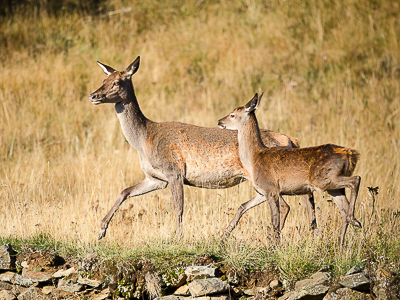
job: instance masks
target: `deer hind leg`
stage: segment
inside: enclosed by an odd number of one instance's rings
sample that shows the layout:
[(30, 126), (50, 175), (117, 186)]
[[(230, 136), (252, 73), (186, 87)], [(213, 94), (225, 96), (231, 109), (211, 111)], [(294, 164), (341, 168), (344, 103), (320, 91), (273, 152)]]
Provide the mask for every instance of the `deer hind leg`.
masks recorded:
[(113, 216), (118, 209), (127, 198), (142, 195), (150, 192), (156, 190), (165, 188), (169, 183), (150, 177), (146, 177), (143, 181), (133, 186), (127, 188), (122, 191), (118, 197), (116, 201), (110, 210), (102, 220), (100, 226), (100, 231), (98, 239), (102, 239), (106, 234), (106, 231), (111, 220)]
[(287, 216), (290, 210), (290, 208), (288, 204), (285, 201), (282, 196), (279, 196), (279, 204), (280, 222), (280, 230), (281, 232), (283, 228), (286, 221)]
[(347, 214), (349, 206), (349, 204), (345, 194), (345, 189), (341, 189), (337, 190), (330, 190), (326, 191), (333, 197), (333, 200), (338, 207), (341, 215), (342, 221), (341, 231), (339, 241), (339, 245), (343, 245), (344, 240), (348, 225), (347, 218)]
[(229, 235), (232, 231), (237, 225), (240, 219), (246, 211), (262, 203), (266, 200), (264, 196), (258, 193), (253, 197), (253, 198), (246, 202), (240, 205), (238, 209), (236, 214), (227, 227), (224, 232), (223, 237), (224, 238), (228, 237)]
[(310, 230), (312, 230), (312, 231), (317, 229), (317, 225), (315, 211), (315, 202), (314, 198), (313, 193), (308, 194), (302, 195), (301, 195), (305, 201), (306, 206), (307, 210), (307, 214), (308, 214)]

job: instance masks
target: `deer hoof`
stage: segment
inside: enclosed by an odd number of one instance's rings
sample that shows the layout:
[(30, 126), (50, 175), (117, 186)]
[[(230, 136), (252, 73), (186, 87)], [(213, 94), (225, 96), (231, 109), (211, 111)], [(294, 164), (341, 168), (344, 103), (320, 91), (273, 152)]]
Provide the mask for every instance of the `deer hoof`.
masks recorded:
[(351, 218), (349, 222), (347, 223), (350, 224), (355, 227), (362, 228), (362, 226), (360, 222), (354, 218)]
[(98, 238), (98, 240), (101, 240), (106, 234), (106, 229), (104, 229), (100, 231)]

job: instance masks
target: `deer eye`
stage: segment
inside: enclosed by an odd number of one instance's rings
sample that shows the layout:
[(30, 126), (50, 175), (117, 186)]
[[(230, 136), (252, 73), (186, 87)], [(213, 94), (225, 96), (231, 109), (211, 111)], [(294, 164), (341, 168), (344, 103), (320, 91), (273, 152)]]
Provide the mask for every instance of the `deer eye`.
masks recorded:
[(231, 119), (232, 118), (235, 118), (235, 115), (234, 114), (230, 114)]

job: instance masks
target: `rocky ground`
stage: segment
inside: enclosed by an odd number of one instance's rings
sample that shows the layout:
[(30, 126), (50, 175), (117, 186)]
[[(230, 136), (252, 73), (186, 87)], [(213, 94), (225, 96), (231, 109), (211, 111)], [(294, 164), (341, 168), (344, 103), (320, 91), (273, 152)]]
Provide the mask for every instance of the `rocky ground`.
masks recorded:
[(290, 285), (286, 282), (281, 282), (276, 271), (272, 270), (262, 271), (247, 270), (238, 272), (221, 263), (216, 263), (211, 255), (199, 255), (191, 266), (166, 268), (157, 269), (151, 261), (144, 258), (139, 261), (120, 261), (99, 258), (96, 254), (89, 254), (83, 259), (67, 259), (45, 251), (27, 250), (21, 253), (16, 253), (10, 244), (0, 246), (0, 299), (89, 299), (93, 300), (112, 299), (203, 300), (248, 300), (277, 299), (281, 300), (308, 299), (400, 299), (400, 277), (380, 268), (372, 275), (366, 270), (354, 265), (347, 273), (339, 278), (332, 278), (329, 267), (323, 268), (310, 277)]

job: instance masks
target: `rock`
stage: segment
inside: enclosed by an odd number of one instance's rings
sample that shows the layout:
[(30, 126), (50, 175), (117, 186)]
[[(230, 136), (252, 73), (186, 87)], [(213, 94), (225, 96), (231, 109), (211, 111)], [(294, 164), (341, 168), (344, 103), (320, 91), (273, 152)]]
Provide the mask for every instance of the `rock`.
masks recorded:
[[(22, 278), (23, 277), (26, 279), (30, 280), (34, 283), (39, 282), (47, 282), (51, 280), (52, 278), (52, 273), (43, 272), (39, 272), (27, 271), (28, 272), (23, 272)], [(13, 279), (16, 280), (16, 279), (17, 278)]]
[(76, 272), (75, 268), (71, 267), (73, 268), (70, 268), (66, 270), (63, 269), (58, 271), (55, 273), (53, 275), (54, 278), (58, 278), (67, 277), (71, 275), (72, 274), (76, 273)]
[[(368, 300), (373, 298), (368, 294), (346, 288), (340, 288), (334, 292), (330, 292), (322, 299), (325, 300)], [(382, 298), (377, 298), (380, 299)]]
[(16, 257), (15, 256), (17, 253), (12, 248), (11, 244), (6, 244), (1, 246), (0, 247), (0, 269), (7, 270), (14, 270), (15, 268)]
[(108, 288), (104, 290), (103, 291), (92, 298), (92, 300), (103, 300), (108, 298), (110, 294), (110, 290)]
[(282, 283), (278, 280), (275, 280), (271, 281), (270, 285), (269, 285), (271, 289), (278, 288), (278, 287), (282, 287)]
[(330, 282), (331, 278), (331, 277), (330, 273), (326, 272), (317, 272), (310, 277), (306, 279), (298, 281), (295, 285), (295, 289), (298, 290), (305, 286), (311, 286), (328, 284)]
[(187, 276), (187, 280), (190, 281), (194, 280), (195, 279), (202, 279), (206, 278), (215, 277), (216, 275), (216, 268), (204, 266), (191, 266), (187, 268), (186, 267), (185, 273)]
[(46, 295), (43, 294), (39, 289), (35, 287), (31, 287), (22, 293), (16, 298), (19, 300), (41, 300), (50, 299), (50, 296)]
[(13, 289), (13, 285), (9, 283), (4, 281), (0, 281), (0, 290), (11, 290)]
[(231, 296), (229, 295), (220, 295), (216, 296), (205, 296), (201, 297), (191, 298), (191, 300), (233, 300)]
[(347, 275), (351, 275), (362, 272), (361, 266), (360, 268), (358, 265), (356, 265), (352, 267), (346, 274)]
[(247, 289), (243, 291), (244, 294), (248, 296), (255, 296), (259, 293), (264, 293), (266, 290), (267, 292), (271, 289), (269, 287), (265, 288), (267, 287), (255, 287), (251, 289)]
[(41, 272), (35, 272), (29, 271), (24, 273), (24, 275), (15, 274), (11, 282), (12, 283), (16, 285), (29, 286), (35, 283), (41, 283), (48, 282), (52, 279), (52, 275), (51, 273)]
[(57, 290), (73, 293), (81, 291), (83, 289), (83, 285), (76, 283), (71, 280), (60, 279), (58, 283)]
[(29, 266), (27, 262), (25, 261), (24, 260), (21, 264), (22, 267), (24, 268), (28, 268)]
[(17, 274), (18, 273), (11, 272), (8, 272), (0, 274), (0, 281), (3, 281), (11, 283), (13, 282), (14, 278)]
[(193, 297), (216, 294), (219, 293), (223, 293), (229, 291), (230, 286), (229, 285), (229, 284), (225, 282), (218, 278), (210, 278), (206, 279), (197, 279), (188, 284), (190, 292)]
[(189, 286), (188, 285), (184, 285), (184, 286), (179, 287), (173, 294), (176, 296), (190, 296)]
[(183, 297), (174, 295), (167, 295), (169, 296), (158, 297), (153, 300), (157, 300), (183, 300), (188, 299), (187, 297)]
[(286, 300), (290, 298), (291, 296), (295, 294), (295, 292), (293, 291), (286, 293), (282, 296), (277, 299), (280, 300)]
[(267, 287), (263, 288), (258, 288), (257, 291), (256, 296), (255, 294), (254, 300), (262, 300), (267, 298), (268, 297), (268, 293), (271, 289), (270, 287)]
[(393, 299), (400, 299), (400, 276), (393, 275), (392, 273), (383, 269), (377, 269), (375, 276), (376, 280), (375, 284), (373, 288), (373, 292), (378, 299), (386, 300)]
[(327, 293), (329, 289), (329, 287), (321, 284), (319, 285), (315, 285), (305, 286), (300, 289), (301, 290), (296, 290), (291, 296), (286, 299), (290, 300), (314, 300), (323, 299), (324, 297)]
[(85, 285), (89, 286), (93, 288), (98, 288), (103, 282), (98, 280), (94, 280), (86, 278), (79, 278), (78, 281), (79, 284)]
[(0, 293), (0, 299), (3, 300), (15, 300), (17, 299), (15, 295), (11, 292), (6, 290), (1, 290)]
[(339, 284), (345, 287), (361, 291), (368, 291), (370, 287), (370, 282), (369, 280), (364, 273), (355, 273), (357, 274), (345, 275), (339, 282)]
[(42, 293), (46, 295), (48, 295), (52, 293), (55, 288), (53, 287), (55, 286), (44, 286), (42, 289)]
[(186, 284), (187, 279), (187, 275), (185, 274), (179, 274), (177, 279), (176, 280), (172, 280), (171, 285), (171, 287), (176, 288), (178, 288), (184, 285), (185, 284)]

